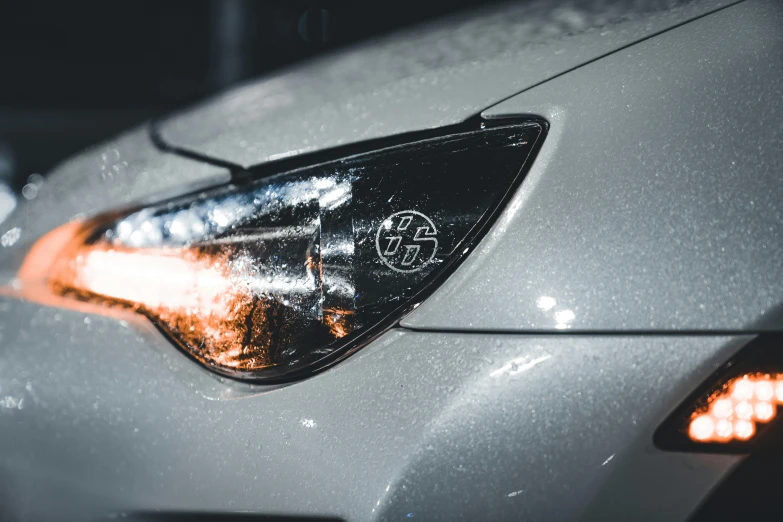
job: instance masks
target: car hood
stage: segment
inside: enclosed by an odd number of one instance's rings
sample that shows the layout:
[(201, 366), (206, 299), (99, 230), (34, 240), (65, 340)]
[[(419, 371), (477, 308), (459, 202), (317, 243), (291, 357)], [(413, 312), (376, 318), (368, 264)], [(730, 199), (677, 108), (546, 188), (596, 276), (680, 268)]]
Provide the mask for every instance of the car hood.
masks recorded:
[(398, 33), (241, 86), (200, 105), (164, 120), (156, 127), (159, 140), (171, 147), (244, 167), (355, 142), (457, 123), (504, 99), (590, 61), (733, 2), (712, 0), (682, 2), (629, 0), (586, 2), (541, 0), (517, 5), (504, 5), (471, 13), (465, 13), (431, 24)]

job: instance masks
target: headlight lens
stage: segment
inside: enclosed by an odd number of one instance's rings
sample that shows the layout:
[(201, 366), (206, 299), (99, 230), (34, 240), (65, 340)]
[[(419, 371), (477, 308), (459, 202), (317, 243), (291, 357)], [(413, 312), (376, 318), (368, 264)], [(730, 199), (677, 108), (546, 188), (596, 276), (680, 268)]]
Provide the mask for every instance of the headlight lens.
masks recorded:
[(325, 366), (359, 345), (361, 340), (394, 321), (421, 291), (466, 249), (521, 175), (521, 170), (542, 133), (543, 124), (527, 122), (423, 140), (232, 185), (120, 215), (100, 216), (89, 221), (59, 254), (48, 273), (48, 284), (59, 294), (84, 300), (124, 304), (148, 316), (189, 354), (219, 372), (242, 378), (288, 379)]

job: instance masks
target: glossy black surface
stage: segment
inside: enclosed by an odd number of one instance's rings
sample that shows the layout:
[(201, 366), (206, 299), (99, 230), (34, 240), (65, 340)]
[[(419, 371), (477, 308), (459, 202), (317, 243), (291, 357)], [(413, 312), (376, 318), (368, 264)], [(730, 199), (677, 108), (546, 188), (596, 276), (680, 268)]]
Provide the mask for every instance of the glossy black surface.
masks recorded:
[[(90, 254), (79, 254), (73, 264), (77, 284), (62, 291), (86, 299), (110, 297), (136, 308), (149, 316), (190, 354), (220, 372), (239, 377), (280, 378), (322, 364), (374, 333), (442, 273), (448, 264), (467, 252), (468, 245), (517, 181), (544, 128), (539, 122), (485, 128), (398, 145), (207, 192), (134, 212), (98, 226), (85, 241)], [(113, 280), (93, 277), (95, 265), (125, 266), (127, 254), (164, 257), (167, 266), (185, 258), (186, 296), (172, 305), (164, 295), (181, 292), (181, 285), (168, 276), (156, 281), (156, 270), (118, 269), (114, 277), (125, 280), (119, 289)], [(125, 289), (139, 285), (158, 285), (157, 295)], [(149, 262), (157, 269), (160, 264), (155, 258)]]

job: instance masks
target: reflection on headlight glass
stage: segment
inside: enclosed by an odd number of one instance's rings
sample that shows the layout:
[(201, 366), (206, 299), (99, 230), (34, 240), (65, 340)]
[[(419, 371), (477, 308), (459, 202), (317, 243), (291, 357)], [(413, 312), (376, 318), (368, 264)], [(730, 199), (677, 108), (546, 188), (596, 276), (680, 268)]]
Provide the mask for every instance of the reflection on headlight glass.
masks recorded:
[(395, 147), (199, 194), (111, 219), (99, 218), (90, 222), (79, 242), (66, 250), (51, 272), (49, 282), (59, 293), (83, 299), (121, 302), (147, 315), (194, 357), (224, 373), (247, 377), (279, 377), (293, 374), (344, 352), (350, 341), (385, 319), (416, 295), (470, 239), (478, 227), (512, 186), (542, 129), (537, 123), (487, 129)]

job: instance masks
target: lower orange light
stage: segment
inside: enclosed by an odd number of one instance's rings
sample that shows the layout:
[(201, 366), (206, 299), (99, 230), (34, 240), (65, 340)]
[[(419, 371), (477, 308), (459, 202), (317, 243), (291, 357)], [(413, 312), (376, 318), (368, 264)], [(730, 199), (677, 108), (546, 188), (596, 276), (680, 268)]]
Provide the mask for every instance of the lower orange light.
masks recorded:
[(246, 317), (253, 308), (253, 297), (246, 284), (231, 273), (228, 256), (214, 253), (206, 254), (194, 249), (144, 249), (134, 250), (102, 244), (82, 246), (69, 256), (64, 256), (49, 273), (49, 282), (57, 293), (71, 292), (87, 297), (96, 296), (125, 303), (153, 317), (167, 330), (183, 341), (196, 357), (223, 367), (241, 369), (258, 369), (270, 364), (263, 350), (248, 350), (243, 341), (247, 338)]
[(128, 307), (149, 317), (194, 357), (215, 368), (227, 371), (253, 372), (282, 364), (279, 352), (316, 330), (327, 341), (341, 339), (356, 329), (354, 311), (337, 308), (324, 309), (320, 317), (310, 310), (312, 306), (299, 305), (297, 309), (291, 302), (304, 296), (315, 302), (321, 293), (315, 277), (321, 270), (319, 258), (305, 260), (307, 277), (289, 277), (283, 271), (273, 279), (262, 272), (263, 262), (253, 257), (253, 245), (239, 242), (176, 247), (134, 248), (114, 244), (103, 238), (87, 241), (92, 224), (74, 223), (55, 230), (37, 242), (18, 273), (25, 287), (44, 286), (53, 295)]
[(688, 434), (691, 440), (696, 442), (723, 443), (734, 441), (747, 441), (757, 433), (757, 424), (769, 422), (776, 416), (777, 404), (783, 403), (783, 375), (758, 375), (746, 374), (731, 381), (719, 392), (715, 394), (709, 399), (707, 408), (694, 413), (689, 425)]

